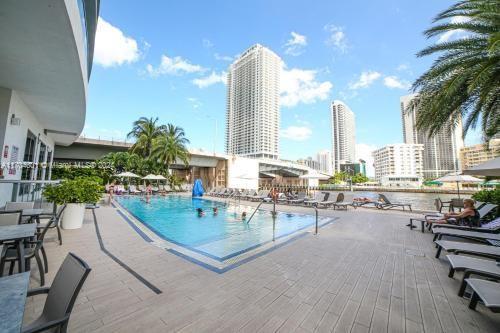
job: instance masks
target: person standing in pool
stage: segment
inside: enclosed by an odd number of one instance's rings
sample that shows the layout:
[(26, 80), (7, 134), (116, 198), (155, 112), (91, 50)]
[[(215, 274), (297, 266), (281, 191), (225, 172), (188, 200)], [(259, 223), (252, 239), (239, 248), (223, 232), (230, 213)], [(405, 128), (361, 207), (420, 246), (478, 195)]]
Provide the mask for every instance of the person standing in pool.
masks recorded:
[(213, 214), (214, 216), (218, 215), (218, 207), (213, 207)]
[(203, 217), (205, 215), (203, 210), (202, 208), (198, 208), (196, 209), (197, 213), (198, 218), (199, 217)]
[(247, 213), (245, 212), (243, 212), (241, 216), (243, 222), (244, 221), (246, 220)]

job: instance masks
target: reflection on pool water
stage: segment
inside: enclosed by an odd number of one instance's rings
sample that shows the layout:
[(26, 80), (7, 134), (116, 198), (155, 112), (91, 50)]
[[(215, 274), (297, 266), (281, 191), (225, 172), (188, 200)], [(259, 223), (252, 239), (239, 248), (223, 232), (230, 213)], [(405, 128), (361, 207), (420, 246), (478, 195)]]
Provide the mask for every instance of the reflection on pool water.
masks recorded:
[[(247, 222), (255, 208), (242, 204), (221, 202), (183, 196), (152, 197), (148, 204), (143, 197), (129, 196), (115, 198), (120, 205), (157, 235), (168, 241), (185, 247), (214, 259), (222, 261), (238, 255), (273, 240), (273, 220), (270, 211), (258, 210), (248, 224)], [(315, 222), (315, 216), (284, 213), (278, 212), (276, 218), (274, 234), (275, 239), (286, 236), (313, 226)], [(203, 210), (204, 215), (200, 217), (197, 212), (198, 207)], [(320, 226), (331, 221), (324, 219), (320, 221)], [(218, 214), (213, 213), (214, 206), (218, 208)], [(247, 215), (246, 219), (241, 218), (244, 211)]]

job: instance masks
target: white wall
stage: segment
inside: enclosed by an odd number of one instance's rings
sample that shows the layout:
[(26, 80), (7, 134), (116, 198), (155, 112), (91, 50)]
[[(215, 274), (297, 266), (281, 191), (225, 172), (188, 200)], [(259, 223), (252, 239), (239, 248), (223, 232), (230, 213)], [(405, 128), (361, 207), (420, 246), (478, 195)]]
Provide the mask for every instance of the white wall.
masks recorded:
[(241, 157), (233, 156), (228, 159), (228, 176), (227, 188), (253, 189), (258, 190), (259, 170), (259, 164), (258, 160)]
[[(22, 163), (24, 154), (26, 139), (29, 130), (37, 137), (46, 144), (48, 150), (54, 151), (54, 141), (43, 133), (44, 128), (35, 116), (16, 92), (12, 90), (0, 87), (0, 96), (2, 100), (9, 99), (10, 103), (0, 103), (0, 117), (7, 120), (5, 127), (0, 128), (0, 134), (3, 138), (3, 145), (1, 148), (1, 159), (2, 164), (11, 162), (11, 156), (14, 146), (18, 147), (18, 156), (17, 161)], [(0, 206), (2, 206), (11, 199), (12, 185), (8, 184), (0, 184)], [(10, 179), (17, 180), (21, 178), (21, 169), (16, 169), (15, 174), (9, 174), (9, 170), (3, 169), (3, 179)], [(21, 119), (20, 126), (11, 125), (11, 118), (14, 113), (15, 117)], [(8, 146), (8, 154), (6, 158), (4, 156), (5, 146)], [(35, 154), (38, 160), (38, 149)]]

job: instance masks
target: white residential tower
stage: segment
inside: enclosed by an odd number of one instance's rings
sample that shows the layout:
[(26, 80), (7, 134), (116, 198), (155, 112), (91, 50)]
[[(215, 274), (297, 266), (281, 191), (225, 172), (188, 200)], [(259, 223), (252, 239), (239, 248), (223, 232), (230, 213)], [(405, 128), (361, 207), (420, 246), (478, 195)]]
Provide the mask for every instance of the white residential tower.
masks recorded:
[(332, 151), (333, 171), (336, 172), (340, 171), (340, 165), (345, 163), (354, 162), (355, 160), (355, 116), (348, 106), (341, 101), (336, 100), (331, 103), (331, 117), (332, 139)]
[(374, 159), (375, 179), (380, 182), (382, 186), (420, 186), (423, 174), (423, 157), (424, 145), (420, 144), (391, 144), (373, 151), (372, 154)]
[(256, 44), (247, 50), (231, 64), (228, 71), (227, 88), (226, 140), (226, 153), (255, 158), (263, 158), (278, 159), (279, 155), (280, 91), (280, 76), (282, 64), (280, 57), (266, 47)]
[(424, 144), (423, 159), (423, 177), (433, 179), (452, 172), (456, 172), (460, 170), (459, 155), (460, 150), (464, 145), (462, 135), (462, 124), (460, 120), (455, 128), (452, 128), (451, 122), (443, 127), (436, 135), (429, 137), (427, 131), (417, 130), (416, 123), (418, 95), (414, 94), (400, 97), (401, 110), (403, 127), (403, 134), (404, 142), (408, 144)]

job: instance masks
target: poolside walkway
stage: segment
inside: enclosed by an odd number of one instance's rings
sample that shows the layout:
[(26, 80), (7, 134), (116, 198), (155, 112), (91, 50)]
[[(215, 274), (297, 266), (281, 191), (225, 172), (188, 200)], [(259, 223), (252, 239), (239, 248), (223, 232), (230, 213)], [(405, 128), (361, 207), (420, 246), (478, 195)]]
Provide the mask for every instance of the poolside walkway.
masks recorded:
[[(457, 296), (460, 274), (453, 279), (447, 278), (448, 266), (445, 256), (435, 260), (431, 234), (405, 228), (411, 214), (363, 209), (344, 211), (320, 211), (320, 215), (340, 217), (337, 221), (321, 229), (318, 236), (310, 234), (223, 274), (218, 274), (166, 251), (144, 240), (117, 212), (114, 207), (104, 206), (96, 210), (98, 233), (91, 211), (87, 211), (83, 228), (79, 230), (63, 230), (63, 246), (57, 245), (55, 234), (51, 231), (46, 240), (46, 248), (49, 260), (48, 286), (68, 250), (88, 261), (92, 271), (78, 299), (70, 321), (70, 332), (275, 332), (330, 332), (499, 332), (500, 316), (479, 305), (476, 312), (468, 309), (468, 301)], [(43, 306), (44, 296), (37, 296), (28, 302), (25, 318), (28, 322)], [(311, 209), (281, 206), (279, 210), (312, 213)], [(38, 274), (35, 268), (31, 276), (33, 288), (38, 286)]]

